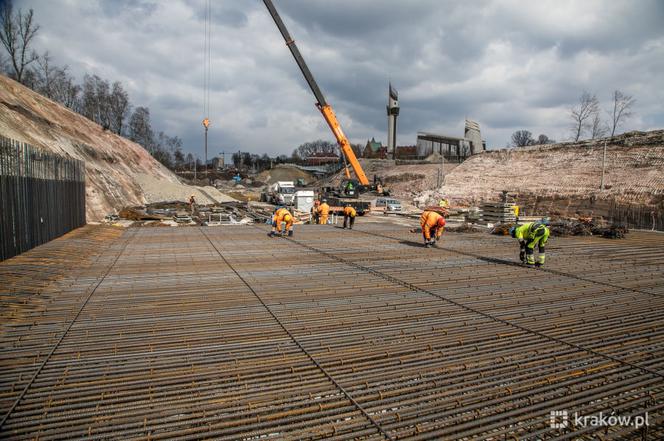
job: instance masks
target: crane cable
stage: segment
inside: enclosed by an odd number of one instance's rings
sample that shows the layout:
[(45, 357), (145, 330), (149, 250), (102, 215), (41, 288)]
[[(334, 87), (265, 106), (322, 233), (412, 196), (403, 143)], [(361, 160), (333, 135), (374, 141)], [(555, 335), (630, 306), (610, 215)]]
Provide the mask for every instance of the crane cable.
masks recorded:
[(210, 123), (209, 119), (210, 99), (211, 66), (211, 27), (212, 23), (211, 18), (211, 0), (206, 0), (205, 9), (205, 31), (204, 54), (204, 114), (205, 116), (202, 122), (205, 131), (204, 135), (205, 177), (208, 178), (208, 128)]
[(205, 19), (204, 52), (204, 76), (203, 95), (204, 93), (203, 102), (203, 109), (204, 117), (203, 124), (206, 130), (207, 130), (209, 124), (210, 102), (211, 63), (211, 0), (206, 0), (205, 5)]

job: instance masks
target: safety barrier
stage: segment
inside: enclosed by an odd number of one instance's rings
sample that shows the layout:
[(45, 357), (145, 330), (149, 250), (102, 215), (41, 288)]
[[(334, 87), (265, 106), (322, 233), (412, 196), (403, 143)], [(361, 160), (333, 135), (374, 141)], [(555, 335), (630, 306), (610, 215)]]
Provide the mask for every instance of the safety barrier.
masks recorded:
[(85, 171), (84, 162), (50, 153), (21, 142), (0, 136), (0, 260), (5, 260), (51, 240), (85, 224)]

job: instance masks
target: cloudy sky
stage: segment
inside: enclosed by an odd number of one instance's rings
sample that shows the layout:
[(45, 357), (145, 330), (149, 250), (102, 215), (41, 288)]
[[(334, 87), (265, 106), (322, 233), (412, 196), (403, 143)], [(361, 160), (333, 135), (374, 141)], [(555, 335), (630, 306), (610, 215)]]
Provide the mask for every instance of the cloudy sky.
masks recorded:
[[(559, 140), (569, 139), (569, 109), (585, 89), (597, 95), (604, 109), (609, 109), (613, 90), (618, 89), (637, 98), (633, 117), (623, 129), (664, 129), (664, 2), (660, 0), (494, 1), (388, 0), (273, 0), (351, 142), (365, 143), (369, 137), (386, 142), (386, 101), (389, 80), (399, 92), (401, 111), (398, 121), (398, 145), (414, 144), (418, 130), (462, 136), (465, 117), (478, 121), (489, 148), (504, 148), (514, 130), (525, 129)], [(122, 81), (135, 104), (150, 107), (154, 128), (183, 138), (186, 150), (203, 156), (203, 106), (205, 0), (14, 0), (14, 8), (34, 8), (36, 21), (41, 25), (36, 46), (39, 52), (48, 50), (58, 64), (67, 64), (78, 78), (91, 72), (111, 81)], [(314, 105), (314, 99), (261, 0), (212, 0), (210, 152), (246, 150), (256, 153), (287, 154), (304, 141), (334, 139)]]

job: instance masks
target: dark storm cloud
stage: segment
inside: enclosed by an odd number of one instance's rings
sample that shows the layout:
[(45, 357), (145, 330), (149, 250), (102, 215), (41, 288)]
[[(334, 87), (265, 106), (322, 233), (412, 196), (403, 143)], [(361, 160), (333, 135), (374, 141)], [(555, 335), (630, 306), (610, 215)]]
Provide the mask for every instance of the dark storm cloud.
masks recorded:
[[(625, 129), (648, 129), (664, 127), (663, 99), (664, 43), (664, 3), (659, 0), (629, 1), (516, 1), (362, 0), (274, 0), (277, 7), (351, 141), (363, 143), (372, 137), (385, 141), (387, 84), (390, 80), (400, 92), (399, 144), (414, 144), (416, 131), (435, 131), (461, 136), (464, 116), (478, 121), (489, 146), (503, 147), (514, 130), (525, 129), (561, 140), (568, 136), (568, 111), (584, 89), (596, 94), (606, 110), (614, 88), (637, 97), (636, 115)], [(34, 8), (37, 22), (42, 26), (37, 43), (39, 51), (49, 50), (59, 64), (68, 64), (77, 77), (91, 72), (113, 81), (121, 81), (130, 92), (133, 104), (150, 106), (155, 128), (183, 138), (188, 149), (202, 155), (204, 0), (178, 1), (112, 0), (55, 2), (43, 0), (15, 1), (15, 7)], [(299, 144), (316, 138), (333, 139), (313, 104), (315, 100), (261, 1), (227, 0), (212, 2), (211, 150), (289, 153)]]

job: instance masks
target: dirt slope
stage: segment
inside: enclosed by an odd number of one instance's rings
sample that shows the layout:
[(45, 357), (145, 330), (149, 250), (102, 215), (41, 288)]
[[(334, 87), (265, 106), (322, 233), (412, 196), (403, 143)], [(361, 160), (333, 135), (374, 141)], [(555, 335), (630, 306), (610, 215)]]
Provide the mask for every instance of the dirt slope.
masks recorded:
[(474, 204), (483, 200), (496, 200), (501, 190), (506, 190), (524, 197), (594, 199), (609, 199), (621, 203), (636, 203), (646, 205), (660, 205), (664, 195), (664, 130), (647, 132), (632, 132), (607, 139), (605, 191), (599, 191), (604, 140), (573, 143), (567, 143), (490, 151), (472, 157), (456, 168), (446, 176), (444, 186), (439, 191), (461, 204)]
[(312, 173), (300, 169), (294, 166), (286, 164), (277, 164), (272, 169), (263, 171), (256, 176), (256, 180), (269, 184), (279, 181), (295, 181), (298, 179), (303, 179), (307, 185), (315, 180)]
[(192, 193), (199, 195), (198, 200), (205, 203), (208, 199), (195, 189), (181, 185), (175, 175), (155, 160), (139, 145), (105, 130), (100, 126), (0, 74), (0, 135), (66, 156), (86, 161), (86, 187), (87, 221), (99, 220), (109, 213), (128, 205), (142, 205), (150, 198), (150, 188), (142, 188), (140, 182), (149, 181), (154, 186), (172, 186), (178, 190), (175, 194), (180, 199)]

